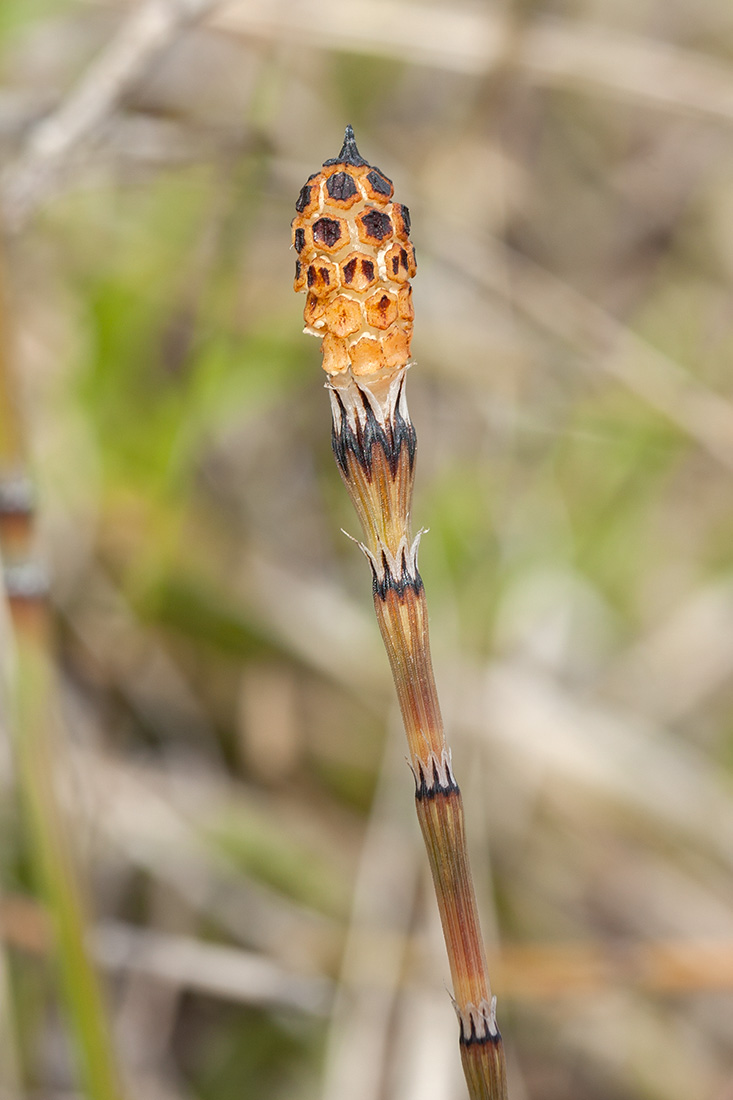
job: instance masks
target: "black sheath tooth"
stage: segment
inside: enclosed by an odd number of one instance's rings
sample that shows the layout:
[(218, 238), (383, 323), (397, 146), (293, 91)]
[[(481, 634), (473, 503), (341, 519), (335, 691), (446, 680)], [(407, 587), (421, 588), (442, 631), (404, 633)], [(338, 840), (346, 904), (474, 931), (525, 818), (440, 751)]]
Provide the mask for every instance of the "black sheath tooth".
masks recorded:
[(417, 595), (421, 593), (424, 587), (422, 579), (416, 567), (413, 571), (405, 553), (402, 557), (401, 575), (395, 576), (391, 569), (385, 553), (382, 551), (381, 570), (373, 571), (373, 594), (384, 602), (389, 592), (395, 592), (399, 598), (403, 598), (406, 592), (410, 590)]
[(422, 764), (422, 762), (418, 761), (418, 770), (415, 774), (415, 779), (416, 787), (415, 796), (418, 801), (422, 801), (424, 798), (429, 797), (429, 790), (426, 782), (425, 775)]
[(397, 405), (395, 410), (392, 428), (392, 453), (389, 457), (391, 470), (395, 473), (401, 450), (404, 444), (407, 450), (410, 472), (414, 469), (417, 441), (415, 428), (410, 421), (403, 418)]
[[(392, 475), (396, 473), (396, 463), (394, 455), (394, 442), (392, 437), (393, 433), (388, 429), (386, 430), (377, 420), (372, 407), (365, 395), (361, 393), (362, 406), (364, 411), (364, 425), (361, 433), (362, 451), (368, 472), (371, 473), (372, 453), (374, 446), (379, 446), (388, 461)], [(357, 422), (357, 432), (361, 426)]]
[(376, 592), (379, 581), (378, 573), (375, 561), (372, 555), (366, 555), (372, 573), (373, 589)]
[(337, 429), (335, 416), (332, 421), (332, 449), (338, 465), (344, 477), (348, 477), (348, 466), (347, 457), (348, 451), (354, 449), (351, 442), (353, 435), (348, 425), (345, 407), (338, 391), (334, 389), (333, 393), (339, 408), (339, 425)]
[(341, 396), (336, 393), (340, 415), (340, 424), (338, 429), (334, 423), (332, 431), (332, 444), (335, 457), (344, 477), (348, 477), (347, 455), (350, 450), (369, 480), (372, 476), (372, 458), (374, 447), (379, 447), (387, 461), (392, 477), (396, 477), (402, 450), (406, 449), (410, 473), (414, 467), (417, 441), (414, 427), (410, 421), (402, 416), (397, 403), (391, 420), (385, 425), (380, 424), (369, 401), (362, 392), (361, 396), (364, 419), (356, 418), (354, 428), (350, 425)]
[(437, 762), (433, 758), (432, 763), (432, 774), (429, 778), (422, 763), (418, 761), (419, 780), (416, 774), (416, 788), (415, 795), (417, 802), (426, 799), (433, 799), (439, 796), (446, 796), (456, 793), (460, 793), (460, 789), (449, 768), (447, 768), (448, 782), (443, 785), (438, 771)]

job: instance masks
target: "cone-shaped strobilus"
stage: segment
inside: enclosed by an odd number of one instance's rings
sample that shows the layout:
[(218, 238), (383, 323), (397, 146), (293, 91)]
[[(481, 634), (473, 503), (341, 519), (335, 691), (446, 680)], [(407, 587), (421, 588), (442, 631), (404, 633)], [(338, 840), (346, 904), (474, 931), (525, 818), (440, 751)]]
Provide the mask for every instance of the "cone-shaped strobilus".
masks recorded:
[(507, 1096), (502, 1039), (497, 1027), (466, 847), (461, 793), (454, 777), (440, 713), (430, 655), (425, 591), (417, 566), (417, 541), (410, 532), (410, 511), (417, 439), (404, 398), (413, 320), (410, 280), (416, 271), (408, 208), (394, 201), (391, 180), (361, 157), (349, 126), (340, 154), (307, 180), (296, 202), (297, 215), (292, 224), (296, 263), (295, 290), (307, 292), (304, 330), (322, 338), (323, 363), (332, 405), (334, 452), (342, 477), (362, 525), (365, 541), (362, 547), (372, 569), (375, 612), (391, 666), (407, 736), (416, 789), (416, 808), (431, 867), (453, 980), (453, 998), (459, 1021), (461, 1055), (471, 1100), (498, 1100)]

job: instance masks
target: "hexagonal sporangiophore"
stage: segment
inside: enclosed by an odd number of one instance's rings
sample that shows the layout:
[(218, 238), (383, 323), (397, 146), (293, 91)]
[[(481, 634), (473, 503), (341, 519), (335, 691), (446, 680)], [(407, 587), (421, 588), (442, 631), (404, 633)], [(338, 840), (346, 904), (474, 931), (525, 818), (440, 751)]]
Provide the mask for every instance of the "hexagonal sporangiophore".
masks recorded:
[(393, 226), (389, 214), (374, 207), (370, 207), (357, 216), (356, 226), (359, 239), (366, 244), (379, 246), (393, 236)]
[(343, 218), (338, 218), (323, 216), (315, 221), (310, 229), (309, 235), (316, 251), (337, 252), (348, 244), (350, 239), (347, 224)]
[(381, 342), (374, 337), (364, 336), (349, 348), (352, 370), (355, 376), (368, 376), (385, 368), (386, 362)]
[(350, 367), (350, 360), (348, 346), (345, 340), (338, 337), (331, 333), (325, 333), (322, 342), (322, 365), (328, 374), (339, 374), (344, 372)]
[(304, 311), (304, 319), (306, 327), (313, 329), (323, 328), (325, 332), (325, 324), (323, 317), (326, 307), (324, 301), (311, 292), (308, 294)]
[(341, 209), (349, 209), (358, 201), (362, 200), (362, 195), (356, 180), (351, 172), (345, 170), (335, 172), (326, 179), (325, 191), (329, 204)]
[(318, 180), (320, 173), (314, 173), (301, 189), (296, 204), (296, 209), (304, 218), (308, 218), (314, 214), (318, 208), (320, 187)]
[(337, 290), (339, 283), (339, 274), (336, 265), (327, 259), (319, 259), (308, 265), (306, 273), (306, 283), (308, 290), (320, 297), (325, 297)]
[(407, 250), (407, 246), (401, 242), (397, 242), (388, 250), (385, 256), (385, 266), (388, 279), (393, 282), (400, 283), (406, 283), (410, 277), (410, 261), (411, 257)]
[(328, 331), (339, 337), (344, 337), (352, 335), (362, 327), (363, 321), (360, 302), (341, 294), (335, 297), (330, 303), (325, 311), (324, 318)]
[(367, 322), (375, 328), (382, 330), (388, 329), (398, 317), (398, 307), (395, 295), (387, 291), (378, 291), (365, 301), (365, 310)]
[(412, 322), (414, 319), (414, 310), (412, 300), (412, 290), (411, 285), (407, 284), (400, 287), (397, 297), (398, 305), (398, 312), (401, 319)]
[(386, 367), (398, 367), (409, 361), (412, 326), (410, 325), (406, 330), (396, 329), (388, 334), (382, 341), (382, 348)]
[(374, 258), (359, 252), (352, 252), (339, 264), (341, 285), (360, 292), (374, 285), (378, 277), (377, 266)]
[(292, 229), (292, 243), (296, 253), (301, 254), (306, 245), (306, 238), (305, 227), (301, 219), (297, 218), (291, 223)]
[(408, 275), (411, 280), (416, 275), (417, 269), (415, 250), (413, 245), (410, 241), (406, 241), (404, 246), (408, 257)]
[(409, 238), (411, 224), (409, 210), (407, 206), (396, 202), (392, 207), (391, 212), (392, 219), (396, 235), (405, 239)]
[(379, 169), (371, 168), (363, 177), (361, 181), (368, 198), (372, 201), (384, 203), (390, 199), (393, 193), (393, 184)]

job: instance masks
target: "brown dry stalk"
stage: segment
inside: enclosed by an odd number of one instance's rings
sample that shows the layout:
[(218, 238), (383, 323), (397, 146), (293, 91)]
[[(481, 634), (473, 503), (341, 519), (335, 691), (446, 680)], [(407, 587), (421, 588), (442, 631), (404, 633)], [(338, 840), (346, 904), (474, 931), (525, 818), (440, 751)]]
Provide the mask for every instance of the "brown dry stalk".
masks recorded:
[(453, 999), (460, 1026), (460, 1050), (471, 1100), (499, 1100), (506, 1097), (506, 1076), (502, 1041), (496, 1021), (466, 845), (461, 794), (453, 774), (432, 670), (425, 591), (417, 566), (418, 537), (411, 536), (410, 512), (417, 440), (404, 396), (413, 318), (409, 280), (416, 270), (407, 208), (392, 201), (393, 183), (360, 156), (349, 126), (340, 155), (309, 179), (299, 194), (292, 239), (297, 253), (295, 290), (307, 290), (306, 331), (323, 338), (323, 362), (332, 404), (334, 452), (343, 480), (362, 525), (365, 541), (361, 546), (371, 566), (375, 610), (392, 671), (407, 736), (416, 788), (417, 813), (430, 862), (453, 981)]

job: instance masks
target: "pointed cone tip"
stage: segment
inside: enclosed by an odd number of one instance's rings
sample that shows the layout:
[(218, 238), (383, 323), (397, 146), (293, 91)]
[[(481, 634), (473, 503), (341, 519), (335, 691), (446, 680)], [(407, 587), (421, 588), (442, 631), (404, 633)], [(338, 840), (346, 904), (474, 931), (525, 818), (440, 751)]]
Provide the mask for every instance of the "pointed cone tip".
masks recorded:
[(342, 163), (353, 167), (368, 166), (368, 162), (361, 156), (357, 147), (354, 135), (353, 127), (349, 124), (345, 129), (344, 139), (342, 147), (338, 157), (325, 161), (323, 167)]

